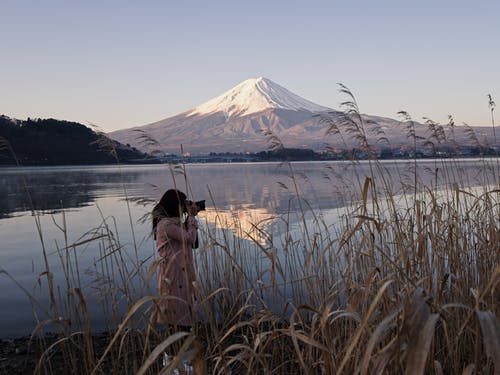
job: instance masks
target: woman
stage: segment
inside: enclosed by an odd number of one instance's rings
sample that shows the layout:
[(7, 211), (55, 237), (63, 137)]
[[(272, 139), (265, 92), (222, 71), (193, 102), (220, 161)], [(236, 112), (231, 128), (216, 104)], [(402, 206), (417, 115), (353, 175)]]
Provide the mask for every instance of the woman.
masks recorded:
[[(160, 296), (160, 313), (157, 322), (172, 327), (176, 331), (180, 329), (189, 331), (194, 322), (194, 284), (196, 277), (194, 268), (192, 248), (196, 241), (198, 224), (195, 217), (199, 211), (197, 205), (186, 200), (186, 194), (173, 188), (164, 193), (160, 201), (153, 209), (153, 229), (160, 258), (160, 262), (157, 271), (157, 285)], [(188, 216), (184, 222), (183, 218), (185, 212)]]

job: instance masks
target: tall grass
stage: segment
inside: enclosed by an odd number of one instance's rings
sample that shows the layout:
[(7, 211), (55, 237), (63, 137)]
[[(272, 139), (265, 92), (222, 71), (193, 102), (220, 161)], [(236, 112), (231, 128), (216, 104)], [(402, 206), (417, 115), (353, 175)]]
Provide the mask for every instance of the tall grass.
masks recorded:
[[(129, 255), (120, 239), (114, 218), (101, 214), (101, 222), (79, 240), (57, 248), (65, 279), (65, 286), (51, 283), (49, 267), (44, 274), (51, 303), (46, 315), (51, 318), (39, 323), (32, 334), (42, 343), (36, 373), (115, 374), (169, 372), (161, 366), (160, 357), (169, 346), (177, 346), (176, 364), (185, 359), (203, 359), (210, 374), (452, 374), (500, 374), (500, 187), (494, 159), (482, 159), (478, 176), (483, 183), (474, 189), (462, 176), (459, 163), (453, 156), (435, 160), (432, 181), (424, 180), (417, 170), (417, 161), (413, 160), (413, 170), (401, 170), (400, 166), (380, 162), (375, 157), (367, 132), (374, 131), (382, 142), (385, 138), (377, 124), (366, 124), (350, 91), (341, 85), (342, 92), (348, 96), (344, 112), (323, 120), (330, 124), (329, 135), (354, 139), (369, 155), (369, 173), (355, 175), (355, 182), (325, 170), (334, 191), (343, 191), (345, 206), (336, 211), (336, 221), (327, 220), (323, 212), (311, 208), (300, 189), (308, 178), (294, 173), (293, 164), (286, 163), (290, 178), (282, 187), (291, 190), (299, 208), (276, 216), (277, 233), (264, 222), (254, 222), (251, 231), (236, 219), (230, 223), (214, 208), (215, 222), (202, 225), (200, 246), (196, 257), (200, 283), (198, 295), (200, 321), (191, 332), (172, 333), (155, 325), (158, 296), (150, 287), (157, 261)], [(94, 290), (98, 293), (108, 325), (99, 345), (89, 319), (88, 306), (93, 298), (81, 282), (78, 252), (90, 245), (99, 250), (94, 266)], [(415, 150), (420, 142), (431, 148), (453, 139), (453, 122), (446, 127), (429, 120), (427, 138), (418, 138), (410, 115), (402, 111), (403, 123)], [(171, 166), (174, 181), (181, 176), (183, 186), (190, 191), (185, 170)], [(64, 212), (56, 224), (66, 239), (67, 228)], [(58, 338), (48, 342), (43, 334), (49, 323)], [(273, 147), (280, 147), (279, 139), (270, 135)], [(203, 344), (194, 348), (195, 338)]]

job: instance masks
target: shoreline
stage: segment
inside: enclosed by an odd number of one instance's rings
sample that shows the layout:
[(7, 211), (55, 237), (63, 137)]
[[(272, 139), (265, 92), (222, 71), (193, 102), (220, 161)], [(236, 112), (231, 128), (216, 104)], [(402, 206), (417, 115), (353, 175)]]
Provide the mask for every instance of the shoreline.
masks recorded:
[[(33, 374), (37, 366), (43, 352), (61, 337), (56, 334), (52, 333), (48, 333), (42, 337), (23, 336), (14, 338), (0, 338), (0, 373), (11, 374)], [(92, 334), (96, 354), (98, 355), (103, 353), (109, 341), (109, 333), (99, 333), (97, 334)], [(64, 370), (62, 354), (60, 350), (50, 352), (52, 369), (54, 374), (64, 374)], [(53, 364), (61, 363), (61, 368), (54, 368)]]
[[(48, 333), (39, 337), (25, 336), (14, 338), (0, 338), (0, 373), (4, 374), (33, 374), (44, 351), (50, 358), (51, 374), (67, 375), (67, 363), (68, 359), (63, 357), (63, 350), (57, 349), (47, 351), (49, 347), (64, 337), (55, 333)], [(106, 349), (114, 333), (106, 331), (91, 334), (93, 345), (94, 357), (96, 362), (102, 355)], [(102, 366), (102, 370), (106, 372), (106, 360)], [(131, 356), (134, 353), (126, 353)], [(43, 362), (47, 364), (48, 360)], [(65, 336), (67, 338), (71, 336)]]

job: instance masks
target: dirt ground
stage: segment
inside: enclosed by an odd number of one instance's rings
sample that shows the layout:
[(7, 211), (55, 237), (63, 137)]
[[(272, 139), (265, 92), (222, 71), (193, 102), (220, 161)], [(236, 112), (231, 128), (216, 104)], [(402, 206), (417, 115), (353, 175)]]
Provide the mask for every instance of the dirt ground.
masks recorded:
[[(0, 375), (33, 374), (40, 361), (45, 367), (40, 374), (48, 373), (56, 375), (68, 375), (68, 367), (72, 367), (72, 363), (66, 363), (61, 350), (54, 350), (46, 351), (50, 346), (57, 341), (61, 337), (51, 334), (46, 334), (42, 340), (28, 336), (12, 339), (0, 339)], [(109, 359), (104, 360), (100, 368), (104, 374), (114, 374), (131, 373), (142, 364), (144, 354), (141, 348), (134, 352), (128, 352), (126, 356), (122, 355), (119, 361), (121, 368), (116, 368), (116, 360), (113, 364)], [(92, 335), (94, 355), (95, 358), (100, 358), (106, 349), (113, 334), (109, 332), (101, 332)], [(76, 363), (73, 368), (71, 375), (77, 375), (82, 374), (83, 368), (78, 368), (78, 363), (81, 358), (76, 358)], [(161, 369), (161, 358), (157, 363), (152, 365), (152, 371), (155, 373)], [(151, 338), (149, 343), (152, 349), (158, 344), (158, 339)], [(50, 361), (45, 360), (39, 361), (44, 352), (50, 356)], [(73, 356), (79, 356), (74, 351)], [(107, 358), (114, 355), (109, 354)]]
[[(12, 339), (0, 339), (0, 374), (33, 374), (40, 357), (40, 347), (36, 340), (28, 336)], [(47, 342), (53, 341), (49, 336)]]
[(32, 374), (36, 366), (35, 361), (36, 363), (37, 356), (33, 347), (30, 347), (30, 337), (21, 337), (23, 338), (9, 339), (4, 339), (0, 340), (0, 374)]
[[(0, 375), (29, 374), (33, 374), (41, 357), (41, 353), (48, 347), (57, 340), (56, 335), (48, 335), (44, 337), (44, 348), (42, 348), (39, 340), (28, 336), (12, 339), (0, 339)], [(109, 334), (104, 333), (93, 336), (94, 342), (94, 348), (97, 354), (103, 352), (109, 342)], [(62, 363), (62, 356), (60, 353), (55, 352), (50, 361), (52, 365), (51, 372), (55, 374), (65, 374), (68, 372), (60, 368), (54, 367), (58, 363)], [(61, 357), (59, 362), (57, 356)]]

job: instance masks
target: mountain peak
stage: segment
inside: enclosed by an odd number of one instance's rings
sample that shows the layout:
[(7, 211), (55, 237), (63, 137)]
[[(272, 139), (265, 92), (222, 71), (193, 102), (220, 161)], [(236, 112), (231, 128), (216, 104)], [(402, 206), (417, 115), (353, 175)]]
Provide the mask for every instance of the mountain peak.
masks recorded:
[(265, 77), (258, 77), (246, 80), (219, 96), (204, 103), (193, 109), (190, 114), (194, 115), (199, 114), (208, 114), (222, 111), (229, 117), (242, 116), (262, 111), (268, 109), (273, 109), (277, 108), (293, 110), (306, 110), (312, 112), (318, 112), (325, 111), (329, 109), (304, 99)]

